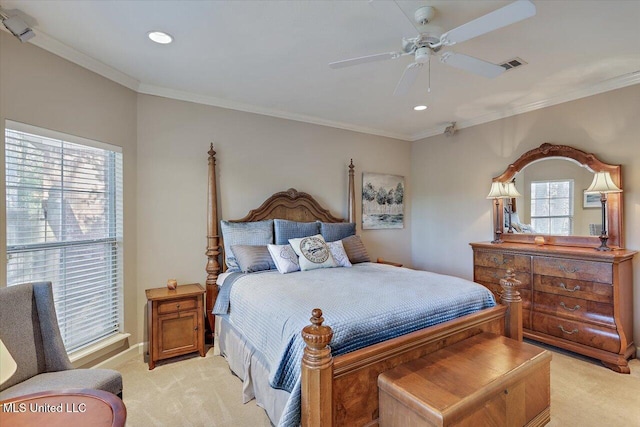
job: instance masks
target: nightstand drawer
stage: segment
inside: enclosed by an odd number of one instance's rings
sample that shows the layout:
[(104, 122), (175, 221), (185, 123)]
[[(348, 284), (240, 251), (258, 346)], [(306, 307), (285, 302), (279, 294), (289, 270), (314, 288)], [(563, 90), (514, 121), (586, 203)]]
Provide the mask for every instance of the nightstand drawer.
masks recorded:
[(179, 311), (192, 310), (197, 308), (198, 304), (197, 298), (185, 298), (185, 299), (162, 301), (158, 301), (158, 314), (164, 314), (177, 312)]
[(612, 283), (613, 279), (613, 268), (611, 263), (584, 261), (558, 258), (538, 257), (534, 257), (533, 263), (534, 267), (534, 274), (568, 278), (575, 279), (582, 281), (590, 281), (604, 283)]

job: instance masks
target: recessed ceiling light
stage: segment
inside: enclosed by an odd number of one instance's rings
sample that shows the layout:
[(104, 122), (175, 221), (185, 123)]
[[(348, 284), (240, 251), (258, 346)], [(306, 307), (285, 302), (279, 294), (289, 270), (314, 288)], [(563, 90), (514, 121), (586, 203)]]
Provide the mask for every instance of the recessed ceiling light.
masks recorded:
[(419, 105), (412, 108), (416, 111), (422, 111), (427, 109), (428, 107), (425, 105)]
[(152, 31), (148, 33), (148, 37), (153, 41), (160, 44), (168, 44), (172, 42), (173, 41), (173, 37), (167, 33), (159, 31)]

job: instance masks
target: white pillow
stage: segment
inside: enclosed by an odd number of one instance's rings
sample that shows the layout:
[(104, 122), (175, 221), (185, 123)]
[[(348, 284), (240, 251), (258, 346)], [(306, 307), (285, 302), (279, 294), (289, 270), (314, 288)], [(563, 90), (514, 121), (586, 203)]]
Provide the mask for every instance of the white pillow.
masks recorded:
[(329, 268), (337, 266), (325, 241), (321, 234), (302, 238), (289, 239), (290, 244), (298, 256), (298, 260), (302, 271), (324, 268)]
[(280, 245), (269, 244), (267, 246), (276, 267), (281, 274), (284, 274), (300, 270), (300, 266), (298, 261), (298, 257), (290, 244)]
[(327, 245), (338, 267), (353, 267), (347, 255), (343, 244), (341, 240), (331, 242), (327, 242)]

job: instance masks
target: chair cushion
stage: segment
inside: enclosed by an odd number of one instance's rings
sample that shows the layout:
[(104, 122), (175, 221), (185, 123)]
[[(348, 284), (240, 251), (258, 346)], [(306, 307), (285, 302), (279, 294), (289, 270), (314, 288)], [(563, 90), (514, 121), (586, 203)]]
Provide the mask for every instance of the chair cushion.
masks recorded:
[(30, 378), (12, 387), (6, 389), (0, 393), (0, 400), (5, 400), (14, 397), (44, 391), (85, 388), (103, 390), (117, 395), (122, 392), (122, 378), (120, 373), (116, 371), (108, 369), (72, 369), (74, 370), (44, 373)]

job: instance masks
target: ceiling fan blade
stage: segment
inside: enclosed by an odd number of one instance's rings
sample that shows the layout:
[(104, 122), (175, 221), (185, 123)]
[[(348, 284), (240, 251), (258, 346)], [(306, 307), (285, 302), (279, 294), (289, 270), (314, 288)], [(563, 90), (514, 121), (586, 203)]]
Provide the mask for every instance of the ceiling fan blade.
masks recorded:
[(488, 78), (495, 78), (507, 70), (501, 66), (473, 57), (467, 55), (450, 52), (446, 52), (441, 55), (441, 62), (459, 69), (473, 73)]
[(394, 95), (397, 96), (405, 95), (409, 90), (414, 83), (423, 64), (415, 62), (408, 65), (405, 70), (394, 91)]
[(448, 46), (465, 41), (500, 28), (510, 25), (533, 16), (536, 14), (536, 6), (528, 0), (518, 0), (508, 5), (453, 29), (442, 35), (440, 40), (443, 45)]
[(403, 52), (391, 52), (387, 53), (383, 53), (371, 55), (355, 58), (333, 62), (329, 63), (329, 67), (334, 69), (339, 68), (366, 63), (390, 59), (395, 59), (401, 56)]

